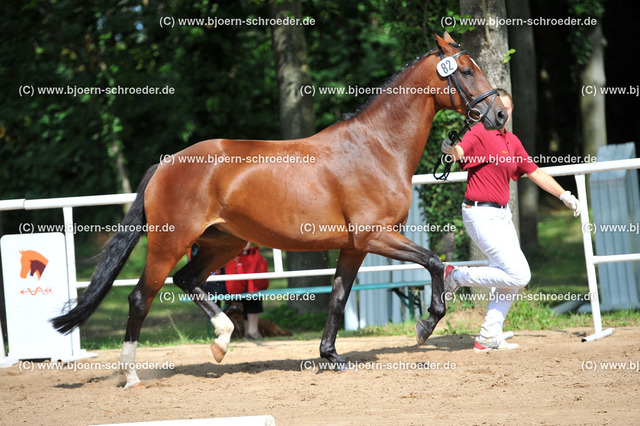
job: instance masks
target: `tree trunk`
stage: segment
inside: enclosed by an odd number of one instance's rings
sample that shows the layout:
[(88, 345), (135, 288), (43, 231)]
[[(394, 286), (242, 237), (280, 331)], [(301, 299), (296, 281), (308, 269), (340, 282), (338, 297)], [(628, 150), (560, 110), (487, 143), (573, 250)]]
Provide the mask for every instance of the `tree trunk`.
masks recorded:
[[(522, 142), (525, 149), (532, 157), (536, 152), (537, 94), (536, 59), (534, 44), (533, 27), (526, 25), (514, 25), (509, 27), (508, 31), (511, 48), (515, 49), (515, 53), (510, 61), (513, 90), (514, 109), (512, 118), (514, 132)], [(538, 230), (537, 232), (539, 196), (538, 186), (529, 179), (523, 179), (518, 182), (520, 237), (522, 247), (525, 252), (534, 252), (538, 247)], [(528, 19), (530, 15), (529, 0), (507, 0), (508, 18), (517, 18)]]
[[(605, 95), (598, 93), (593, 96), (592, 94), (581, 96), (580, 104), (582, 123), (582, 135), (584, 142), (584, 148), (583, 155), (597, 155), (598, 148), (607, 144), (605, 108)], [(602, 26), (600, 18), (597, 25), (591, 31), (589, 35), (591, 40), (592, 48), (589, 62), (580, 74), (580, 79), (582, 87), (591, 87), (598, 91), (600, 87), (605, 87), (606, 81), (604, 62), (604, 50), (606, 46), (606, 41), (602, 32)]]
[[(494, 88), (503, 88), (511, 93), (511, 83), (509, 65), (503, 62), (504, 56), (509, 51), (507, 28), (503, 26), (488, 25), (486, 26), (477, 26), (474, 30), (464, 34), (462, 40), (463, 47), (476, 61)], [(488, 23), (490, 18), (503, 20), (507, 17), (505, 0), (478, 1), (474, 0), (460, 0), (460, 10), (461, 16), (469, 15), (473, 18), (485, 19)], [(518, 230), (517, 199), (517, 188), (514, 181), (510, 186), (511, 195), (509, 204), (513, 213), (513, 220)], [(486, 256), (472, 241), (470, 249), (470, 256), (472, 260), (485, 260)], [(510, 131), (511, 122), (507, 127)]]
[[(274, 25), (271, 29), (272, 33), (272, 45), (275, 61), (279, 93), (280, 109), (280, 122), (281, 132), (284, 139), (293, 139), (307, 137), (315, 133), (315, 119), (313, 103), (313, 98), (309, 96), (301, 97), (300, 87), (311, 84), (310, 69), (308, 65), (304, 30), (302, 26), (285, 25), (279, 26)], [(286, 252), (286, 266), (288, 270), (329, 268), (329, 259), (327, 251), (321, 252)], [(271, 17), (276, 18), (296, 17), (301, 18), (301, 5), (299, 0), (287, 1), (278, 1), (274, 0), (269, 3)], [(289, 306), (297, 308), (299, 312), (320, 312), (325, 311), (328, 304), (328, 294), (317, 295), (314, 302), (306, 302), (288, 301)], [(288, 279), (288, 287), (293, 288), (326, 285), (331, 285), (330, 277), (304, 277)]]
[[(116, 139), (115, 134), (111, 143), (109, 149), (115, 161), (116, 171), (119, 182), (121, 186), (121, 193), (131, 193), (132, 189), (131, 184), (125, 169), (124, 163), (125, 163), (123, 154), (120, 145)], [(127, 203), (123, 205), (124, 214), (126, 215), (131, 207), (131, 203)]]

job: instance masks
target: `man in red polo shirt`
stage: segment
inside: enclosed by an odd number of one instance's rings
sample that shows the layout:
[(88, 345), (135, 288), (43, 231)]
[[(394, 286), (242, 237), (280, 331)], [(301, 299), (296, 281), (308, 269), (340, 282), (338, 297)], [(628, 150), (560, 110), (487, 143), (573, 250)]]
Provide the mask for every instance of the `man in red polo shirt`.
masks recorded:
[[(459, 144), (452, 146), (445, 141), (441, 148), (443, 153), (460, 162), (463, 169), (468, 171), (467, 185), (462, 211), (465, 227), (471, 238), (489, 259), (490, 267), (457, 267), (445, 264), (445, 293), (453, 294), (460, 286), (492, 287), (488, 309), (481, 331), (474, 344), (474, 350), (478, 352), (519, 348), (517, 344), (506, 343), (502, 327), (516, 293), (530, 281), (531, 275), (528, 263), (521, 249), (508, 204), (510, 179), (516, 180), (525, 174), (542, 189), (557, 197), (578, 216), (580, 211), (579, 202), (569, 191), (565, 191), (553, 177), (537, 167), (516, 136), (504, 129), (487, 131), (482, 125), (474, 125), (463, 137)], [(510, 120), (513, 107), (511, 96), (501, 88), (497, 90)]]

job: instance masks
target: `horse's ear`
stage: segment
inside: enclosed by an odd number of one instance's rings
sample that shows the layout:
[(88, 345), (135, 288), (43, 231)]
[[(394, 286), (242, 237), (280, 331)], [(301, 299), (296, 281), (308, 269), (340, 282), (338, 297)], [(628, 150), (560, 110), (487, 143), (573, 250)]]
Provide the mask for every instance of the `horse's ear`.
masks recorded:
[(446, 43), (446, 41), (437, 34), (438, 33), (433, 32), (433, 36), (439, 50), (443, 51)]
[(444, 34), (444, 40), (448, 43), (455, 44), (453, 45), (458, 45), (458, 43), (450, 36), (448, 32), (445, 31)]

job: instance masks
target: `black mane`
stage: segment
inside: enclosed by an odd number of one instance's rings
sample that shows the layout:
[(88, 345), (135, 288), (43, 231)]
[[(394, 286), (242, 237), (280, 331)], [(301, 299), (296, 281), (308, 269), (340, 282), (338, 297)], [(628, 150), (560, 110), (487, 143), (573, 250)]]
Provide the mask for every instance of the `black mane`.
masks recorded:
[(380, 90), (375, 94), (371, 95), (363, 105), (359, 107), (356, 111), (349, 113), (343, 114), (339, 122), (346, 121), (357, 116), (369, 106), (375, 99), (381, 93), (401, 74), (410, 67), (422, 59), (438, 51), (438, 48), (436, 48), (421, 56), (416, 57), (413, 61), (404, 65), (403, 68), (398, 71), (384, 83), (380, 86)]

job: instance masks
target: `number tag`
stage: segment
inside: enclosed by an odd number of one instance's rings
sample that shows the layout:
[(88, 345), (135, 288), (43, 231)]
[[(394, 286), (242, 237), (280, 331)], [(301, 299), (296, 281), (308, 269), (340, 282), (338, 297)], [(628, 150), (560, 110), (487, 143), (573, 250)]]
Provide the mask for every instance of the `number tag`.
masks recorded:
[(447, 77), (452, 74), (456, 71), (458, 66), (456, 60), (451, 57), (446, 57), (440, 61), (437, 65), (437, 69), (438, 73), (441, 77)]

